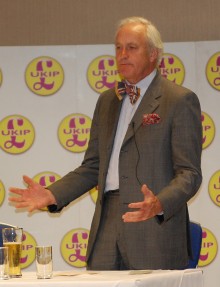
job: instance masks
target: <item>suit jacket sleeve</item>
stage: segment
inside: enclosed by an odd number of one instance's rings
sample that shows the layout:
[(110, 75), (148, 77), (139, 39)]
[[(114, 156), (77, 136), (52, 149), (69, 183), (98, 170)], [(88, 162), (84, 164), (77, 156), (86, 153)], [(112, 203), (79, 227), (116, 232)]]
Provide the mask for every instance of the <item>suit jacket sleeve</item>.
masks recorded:
[(99, 107), (98, 100), (95, 110), (91, 128), (89, 144), (82, 163), (79, 167), (72, 171), (67, 174), (59, 180), (51, 185), (47, 187), (53, 194), (56, 199), (57, 205), (49, 206), (48, 208), (50, 212), (57, 212), (61, 210), (71, 202), (82, 195), (87, 192), (98, 184), (99, 161), (98, 142), (98, 122), (97, 120)]
[(159, 192), (158, 197), (162, 204), (164, 212), (164, 220), (168, 220), (172, 216), (192, 197), (195, 195), (199, 188), (202, 180), (201, 165), (202, 137), (201, 112), (199, 101), (196, 95), (189, 91), (185, 96), (181, 97), (176, 106), (172, 121), (171, 148), (174, 176), (170, 183)]

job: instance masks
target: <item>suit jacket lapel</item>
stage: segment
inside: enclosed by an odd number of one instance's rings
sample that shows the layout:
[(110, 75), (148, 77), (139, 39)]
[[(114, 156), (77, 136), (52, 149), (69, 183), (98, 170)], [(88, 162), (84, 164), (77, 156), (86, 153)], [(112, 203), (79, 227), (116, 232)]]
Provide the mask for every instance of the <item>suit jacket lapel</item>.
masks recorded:
[(153, 113), (158, 106), (159, 106), (159, 102), (158, 100), (161, 96), (160, 86), (159, 83), (161, 75), (158, 72), (157, 74), (147, 90), (142, 99), (134, 115), (132, 120), (132, 124), (130, 125), (129, 126), (122, 145), (126, 143), (134, 134), (138, 128), (142, 125), (143, 117), (144, 114), (148, 114)]
[(113, 146), (115, 135), (117, 128), (118, 123), (121, 109), (122, 105), (122, 101), (119, 101), (119, 100), (116, 95), (114, 96), (109, 108), (108, 121), (107, 131), (106, 140), (108, 141), (108, 145), (109, 147), (113, 147)]

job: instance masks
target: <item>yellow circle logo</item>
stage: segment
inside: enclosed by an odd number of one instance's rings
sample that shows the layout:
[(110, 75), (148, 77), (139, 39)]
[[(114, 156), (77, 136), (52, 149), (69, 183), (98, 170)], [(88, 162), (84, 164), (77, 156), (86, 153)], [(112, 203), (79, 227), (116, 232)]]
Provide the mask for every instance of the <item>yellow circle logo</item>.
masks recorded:
[(61, 252), (62, 256), (67, 263), (72, 266), (77, 267), (85, 267), (86, 265), (86, 255), (88, 240), (89, 235), (89, 231), (85, 229), (75, 229), (70, 231), (66, 234), (62, 240), (61, 245)]
[(23, 116), (19, 115), (12, 115), (3, 119), (0, 123), (0, 134), (1, 138), (0, 145), (3, 150), (8, 153), (13, 154), (19, 154), (24, 152), (29, 149), (32, 145), (34, 140), (35, 134), (34, 128), (32, 124), (28, 119)]
[(3, 79), (2, 72), (0, 68), (0, 87), (1, 87)]
[(161, 72), (162, 76), (175, 83), (179, 85), (182, 85), (183, 82), (185, 77), (185, 69), (183, 64), (181, 60), (176, 56), (172, 54), (166, 53), (164, 53), (159, 67)]
[(213, 174), (209, 182), (209, 193), (210, 197), (215, 204), (220, 207), (220, 171), (218, 171)]
[(45, 172), (42, 172), (38, 174), (33, 177), (33, 180), (37, 182), (42, 186), (44, 187), (48, 186), (53, 183), (57, 181), (57, 180), (61, 178), (61, 176), (53, 172), (48, 172), (49, 171)]
[(206, 66), (206, 76), (209, 83), (213, 88), (219, 91), (220, 91), (220, 52), (218, 52), (211, 56), (211, 57), (208, 61), (208, 62)]
[(26, 83), (29, 89), (34, 93), (41, 96), (46, 96), (55, 94), (61, 87), (63, 83), (64, 79), (64, 72), (62, 67), (59, 62), (54, 59), (50, 57), (41, 57), (37, 58), (30, 62), (26, 69), (25, 73), (25, 77)]
[(203, 112), (201, 117), (203, 132), (202, 145), (203, 149), (204, 149), (209, 146), (212, 142), (215, 136), (215, 125), (212, 119), (207, 113)]
[(59, 140), (62, 146), (66, 149), (72, 152), (78, 153), (83, 152), (87, 149), (88, 145), (89, 137), (90, 139), (91, 120), (88, 116), (81, 114), (71, 114), (63, 119), (59, 126), (58, 130), (58, 134)]
[(0, 181), (0, 206), (1, 206), (4, 200), (5, 196), (5, 189), (3, 184), (1, 180)]
[(200, 254), (200, 258), (198, 264), (199, 267), (201, 267), (209, 265), (215, 258), (217, 253), (218, 247), (217, 241), (213, 233), (209, 230), (205, 228), (202, 228), (202, 244)]
[(23, 234), (22, 245), (22, 250), (20, 264), (21, 262), (21, 268), (23, 269), (27, 267), (32, 264), (32, 263), (35, 259), (35, 246), (37, 246), (37, 244), (33, 236), (29, 234), (29, 233), (25, 231)]
[(108, 89), (113, 88), (114, 88), (116, 79), (117, 81), (121, 81), (118, 71), (115, 56), (104, 55), (96, 58), (91, 62), (88, 68), (87, 73), (87, 77), (89, 84), (93, 90), (97, 92), (97, 93), (101, 93)]
[(89, 193), (94, 203), (96, 203), (98, 195), (98, 189), (99, 188), (95, 187), (89, 191)]

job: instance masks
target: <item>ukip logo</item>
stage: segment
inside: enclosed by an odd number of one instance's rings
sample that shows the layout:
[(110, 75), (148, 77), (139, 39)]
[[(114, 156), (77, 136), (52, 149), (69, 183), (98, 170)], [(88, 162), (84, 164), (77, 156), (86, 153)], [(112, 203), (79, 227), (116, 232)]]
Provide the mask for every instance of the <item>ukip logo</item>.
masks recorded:
[(55, 94), (61, 87), (63, 83), (64, 79), (64, 72), (62, 67), (59, 62), (54, 59), (50, 57), (39, 57), (30, 62), (26, 69), (25, 75), (26, 83), (30, 90), (34, 93), (41, 96), (46, 96)]
[(210, 230), (206, 228), (202, 228), (202, 242), (201, 247), (200, 256), (198, 264), (199, 267), (203, 267), (208, 265), (213, 262), (217, 254), (218, 246), (218, 244), (215, 236)]
[(83, 152), (87, 149), (90, 136), (91, 120), (88, 116), (81, 114), (71, 114), (63, 119), (58, 128), (58, 132), (59, 140), (62, 146), (69, 151), (78, 153), (79, 152)]
[(164, 53), (159, 67), (161, 72), (162, 76), (175, 83), (179, 85), (182, 85), (183, 82), (185, 77), (185, 69), (183, 64), (181, 60), (175, 55), (167, 53)]
[(91, 198), (94, 203), (96, 203), (98, 196), (98, 186), (94, 187), (93, 189), (89, 190), (89, 193)]
[(22, 242), (22, 249), (20, 263), (21, 263), (21, 267), (22, 269), (26, 268), (32, 264), (35, 259), (35, 246), (37, 246), (37, 244), (35, 238), (30, 234), (26, 231), (23, 233)]
[(0, 207), (1, 205), (4, 201), (5, 195), (5, 188), (1, 180), (0, 181)]
[(101, 93), (108, 89), (113, 88), (114, 88), (116, 79), (117, 81), (121, 81), (117, 67), (116, 60), (114, 56), (104, 55), (96, 58), (91, 62), (88, 68), (87, 73), (87, 77), (89, 84), (93, 90), (97, 92), (97, 93)]
[(64, 259), (69, 265), (76, 267), (85, 267), (86, 265), (86, 255), (88, 240), (89, 235), (89, 231), (85, 229), (79, 228), (80, 229), (75, 229), (70, 231), (66, 234), (62, 240), (61, 245), (61, 252)]
[(208, 61), (207, 65), (206, 66), (206, 76), (209, 83), (213, 88), (219, 91), (220, 91), (220, 52), (218, 52), (211, 56), (211, 57)]
[(28, 119), (23, 116), (19, 115), (12, 115), (3, 119), (0, 123), (0, 132), (1, 140), (0, 145), (3, 150), (8, 153), (13, 154), (19, 154), (24, 152), (29, 149), (32, 145), (34, 140), (35, 135), (34, 128), (32, 124)]
[(214, 140), (215, 134), (215, 125), (212, 119), (207, 113), (203, 112), (202, 113), (201, 117), (203, 132), (202, 145), (203, 149), (207, 148), (212, 142)]
[(219, 170), (215, 172), (210, 179), (208, 188), (209, 190), (209, 194), (211, 199), (216, 205), (220, 207), (220, 172)]

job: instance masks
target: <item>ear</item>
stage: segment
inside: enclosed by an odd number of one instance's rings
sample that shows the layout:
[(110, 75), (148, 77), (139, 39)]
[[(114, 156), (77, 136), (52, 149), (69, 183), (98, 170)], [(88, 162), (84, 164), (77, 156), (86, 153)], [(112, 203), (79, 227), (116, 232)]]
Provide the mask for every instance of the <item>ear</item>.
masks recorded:
[(154, 49), (151, 50), (150, 55), (150, 62), (155, 62), (153, 61), (157, 60), (158, 54), (158, 50), (154, 48)]

